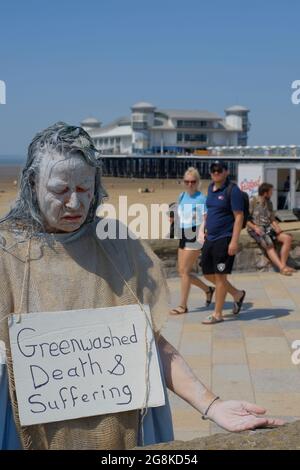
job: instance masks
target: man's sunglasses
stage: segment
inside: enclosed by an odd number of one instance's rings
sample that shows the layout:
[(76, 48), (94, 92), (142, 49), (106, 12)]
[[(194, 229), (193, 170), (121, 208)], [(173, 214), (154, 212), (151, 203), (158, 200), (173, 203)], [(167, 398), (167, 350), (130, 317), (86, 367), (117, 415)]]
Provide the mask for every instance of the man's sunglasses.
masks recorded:
[(195, 180), (184, 180), (184, 184), (188, 185), (189, 184), (196, 184), (197, 181)]
[(211, 174), (218, 173), (216, 174), (220, 174), (223, 173), (224, 169), (222, 168), (214, 168), (211, 170)]

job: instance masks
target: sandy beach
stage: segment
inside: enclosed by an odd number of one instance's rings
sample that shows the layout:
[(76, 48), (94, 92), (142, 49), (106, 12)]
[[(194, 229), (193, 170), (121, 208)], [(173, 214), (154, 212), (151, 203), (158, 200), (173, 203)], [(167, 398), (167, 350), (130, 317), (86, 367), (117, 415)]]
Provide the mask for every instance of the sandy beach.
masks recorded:
[[(104, 202), (113, 205), (118, 219), (119, 217), (119, 196), (127, 196), (127, 206), (137, 203), (141, 203), (150, 209), (150, 204), (169, 204), (177, 200), (178, 196), (185, 189), (182, 181), (171, 179), (134, 179), (123, 178), (103, 177), (102, 180), (103, 185), (108, 195)], [(21, 171), (21, 166), (0, 166), (0, 217), (6, 213), (17, 195), (18, 189), (18, 183)], [(282, 223), (281, 225), (284, 230), (291, 231), (300, 229), (300, 222), (294, 222)], [(200, 184), (200, 190), (206, 194), (209, 180), (202, 180)], [(128, 217), (128, 223), (136, 217), (136, 216)], [(151, 213), (149, 209), (149, 232), (150, 234), (150, 217)], [(140, 190), (145, 190), (147, 187), (150, 192), (140, 192)]]
[[(104, 177), (102, 180), (104, 188), (109, 195), (105, 202), (112, 204), (118, 212), (119, 196), (127, 196), (127, 204), (141, 203), (145, 205), (149, 208), (150, 204), (160, 204), (165, 203), (169, 204), (177, 200), (178, 196), (184, 189), (182, 182), (174, 179), (134, 179), (122, 178)], [(17, 193), (18, 187), (16, 183), (19, 179), (21, 168), (17, 166), (0, 166), (0, 216), (3, 216), (7, 211), (10, 205), (15, 198)], [(206, 193), (208, 184), (208, 181), (202, 181), (200, 189)], [(151, 192), (140, 192), (147, 189)]]
[(0, 217), (6, 213), (10, 206), (12, 202), (15, 198), (17, 193), (17, 186), (16, 181), (18, 180), (21, 170), (20, 166), (4, 166), (0, 165)]
[[(143, 204), (147, 207), (149, 216), (148, 221), (149, 222), (148, 233), (150, 239), (151, 228), (150, 215), (151, 217), (150, 204), (169, 204), (177, 200), (180, 193), (185, 189), (182, 181), (173, 179), (132, 179), (124, 178), (102, 177), (102, 183), (108, 195), (104, 202), (113, 205), (115, 209), (117, 218), (120, 218), (119, 201), (119, 196), (127, 196), (127, 206), (137, 203)], [(6, 213), (17, 195), (18, 189), (18, 183), (21, 171), (21, 166), (0, 166), (0, 217)], [(294, 230), (298, 231), (300, 228), (300, 221), (296, 222), (289, 222), (280, 224), (283, 230), (287, 230), (291, 232)], [(207, 179), (200, 182), (200, 190), (206, 195), (209, 182)], [(138, 214), (134, 216), (127, 216), (128, 225)], [(165, 237), (159, 228), (159, 238)], [(147, 187), (150, 192), (140, 192), (140, 190), (145, 190)], [(97, 215), (102, 215), (101, 207)], [(167, 214), (165, 215), (167, 221)]]

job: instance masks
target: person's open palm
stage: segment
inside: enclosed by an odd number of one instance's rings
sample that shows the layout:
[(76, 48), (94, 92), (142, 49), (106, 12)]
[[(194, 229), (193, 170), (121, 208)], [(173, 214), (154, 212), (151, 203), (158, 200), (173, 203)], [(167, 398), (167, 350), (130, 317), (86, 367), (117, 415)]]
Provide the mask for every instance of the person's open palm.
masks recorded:
[(249, 430), (261, 427), (276, 427), (285, 424), (283, 420), (270, 418), (263, 416), (266, 412), (266, 410), (254, 404), (242, 401), (229, 400), (231, 401), (219, 401), (215, 402), (208, 414), (208, 417), (221, 427), (229, 431), (234, 432)]

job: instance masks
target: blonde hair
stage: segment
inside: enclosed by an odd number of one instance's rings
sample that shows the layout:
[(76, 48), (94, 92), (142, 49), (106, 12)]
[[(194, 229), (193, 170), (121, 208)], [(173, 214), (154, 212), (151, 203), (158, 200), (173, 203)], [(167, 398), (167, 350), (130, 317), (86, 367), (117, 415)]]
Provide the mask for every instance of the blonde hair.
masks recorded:
[(184, 179), (187, 175), (192, 175), (197, 181), (197, 186), (199, 185), (200, 181), (201, 178), (198, 169), (194, 167), (190, 167), (185, 171), (184, 175)]

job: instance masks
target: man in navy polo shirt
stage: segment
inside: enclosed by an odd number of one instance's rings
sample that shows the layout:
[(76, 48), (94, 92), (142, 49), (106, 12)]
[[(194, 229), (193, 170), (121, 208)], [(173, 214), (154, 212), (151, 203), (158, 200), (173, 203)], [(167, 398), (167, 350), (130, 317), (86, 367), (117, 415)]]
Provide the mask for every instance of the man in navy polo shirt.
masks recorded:
[(237, 185), (230, 183), (228, 169), (226, 163), (221, 161), (216, 161), (211, 165), (210, 170), (212, 181), (208, 189), (207, 203), (206, 232), (206, 239), (202, 251), (202, 260), (201, 262), (203, 273), (207, 279), (216, 285), (215, 310), (213, 314), (206, 318), (203, 322), (205, 324), (213, 324), (223, 321), (223, 316), (222, 312), (226, 296), (228, 292), (233, 296), (234, 302), (233, 314), (238, 314), (242, 306), (245, 296), (245, 291), (236, 289), (227, 279), (227, 275), (231, 273), (235, 256), (238, 250), (238, 243), (241, 230), (243, 226), (243, 218), (244, 202), (242, 193)]

